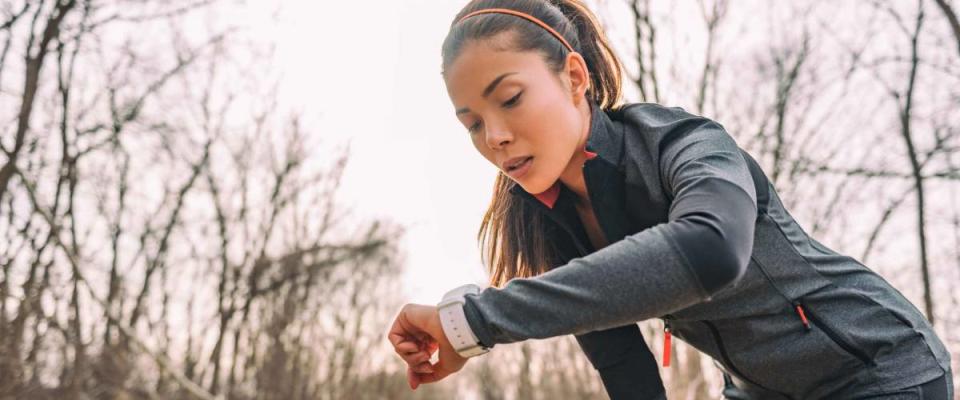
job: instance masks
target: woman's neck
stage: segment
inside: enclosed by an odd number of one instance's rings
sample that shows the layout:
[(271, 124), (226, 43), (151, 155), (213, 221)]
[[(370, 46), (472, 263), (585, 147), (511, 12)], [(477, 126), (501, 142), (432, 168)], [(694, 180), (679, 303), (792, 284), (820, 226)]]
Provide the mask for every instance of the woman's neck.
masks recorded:
[(585, 152), (585, 148), (591, 125), (592, 113), (590, 102), (585, 99), (578, 105), (582, 118), (580, 139), (578, 142), (577, 149), (566, 168), (560, 177), (560, 181), (572, 191), (576, 194), (578, 206), (586, 206), (589, 210), (590, 200), (587, 190), (583, 173), (583, 166), (587, 158)]

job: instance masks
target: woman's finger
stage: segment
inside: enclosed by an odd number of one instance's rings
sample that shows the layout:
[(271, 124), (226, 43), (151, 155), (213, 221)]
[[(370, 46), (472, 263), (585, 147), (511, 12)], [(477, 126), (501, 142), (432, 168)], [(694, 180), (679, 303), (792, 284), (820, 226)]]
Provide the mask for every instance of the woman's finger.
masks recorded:
[(432, 383), (441, 380), (450, 375), (462, 369), (468, 359), (462, 357), (454, 351), (452, 347), (445, 345), (439, 352), (439, 358), (437, 362), (432, 365), (434, 371), (430, 373), (422, 373), (417, 375), (420, 384)]
[(418, 385), (424, 383), (433, 383), (438, 381), (446, 377), (450, 373), (448, 372), (438, 371), (434, 371), (429, 373), (422, 373), (416, 374), (418, 381)]
[(436, 382), (444, 378), (452, 373), (452, 371), (448, 371), (444, 364), (444, 360), (440, 359), (433, 367), (433, 371), (426, 373), (419, 373), (417, 376), (419, 383), (423, 384)]
[(411, 389), (414, 390), (419, 386), (419, 380), (416, 373), (413, 371), (412, 367), (408, 367), (407, 370), (407, 375), (408, 383)]
[(419, 338), (413, 340), (409, 338), (394, 345), (395, 350), (397, 353), (402, 355), (408, 353), (424, 351), (431, 353), (437, 350), (439, 346), (438, 342), (428, 336), (425, 336), (426, 340)]
[(406, 341), (399, 344), (395, 347), (395, 351), (408, 365), (415, 365), (431, 358), (432, 354), (438, 349), (438, 344), (434, 341), (430, 343), (416, 343), (412, 341)]
[(423, 345), (417, 343), (412, 341), (405, 341), (400, 343), (395, 346), (395, 351), (402, 356), (402, 355), (419, 352), (425, 350)]
[(415, 353), (404, 354), (400, 356), (409, 366), (414, 366), (419, 364), (430, 359), (432, 354), (425, 352), (419, 352)]
[(418, 332), (413, 334), (420, 342), (427, 343), (435, 341), (427, 332)]
[(434, 371), (433, 365), (428, 361), (425, 361), (420, 363), (413, 367), (414, 372), (421, 374), (428, 373), (433, 373)]

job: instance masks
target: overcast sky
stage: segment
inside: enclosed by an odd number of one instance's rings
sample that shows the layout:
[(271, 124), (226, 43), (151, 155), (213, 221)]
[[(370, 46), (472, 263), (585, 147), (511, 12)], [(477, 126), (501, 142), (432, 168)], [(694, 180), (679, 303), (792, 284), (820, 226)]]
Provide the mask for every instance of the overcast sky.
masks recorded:
[(435, 304), (447, 290), (464, 283), (485, 284), (486, 278), (474, 237), (489, 199), (496, 170), (474, 148), (454, 113), (440, 75), (440, 46), (451, 20), (466, 1), (373, 1), (328, 3), (308, 0), (292, 0), (285, 2), (274, 24), (264, 17), (264, 33), (277, 35), (279, 65), (284, 72), (282, 93), (287, 100), (299, 104), (315, 133), (332, 146), (350, 141), (352, 155), (345, 173), (341, 198), (352, 207), (356, 216), (387, 217), (409, 227), (402, 246), (406, 254), (405, 297), (412, 302)]

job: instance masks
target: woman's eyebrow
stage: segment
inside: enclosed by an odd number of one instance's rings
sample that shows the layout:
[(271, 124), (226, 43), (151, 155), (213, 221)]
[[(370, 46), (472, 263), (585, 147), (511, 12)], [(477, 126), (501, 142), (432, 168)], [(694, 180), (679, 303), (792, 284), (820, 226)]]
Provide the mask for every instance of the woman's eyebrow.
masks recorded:
[[(506, 77), (513, 74), (516, 74), (516, 72), (508, 72), (500, 75), (491, 82), (484, 90), (481, 97), (486, 98), (491, 93), (495, 90), (496, 86)], [(455, 111), (457, 115), (469, 112), (469, 108), (464, 107)]]
[(502, 74), (493, 80), (484, 90), (482, 94), (482, 97), (486, 98), (496, 87), (505, 77), (517, 73), (515, 72), (508, 72), (503, 74)]

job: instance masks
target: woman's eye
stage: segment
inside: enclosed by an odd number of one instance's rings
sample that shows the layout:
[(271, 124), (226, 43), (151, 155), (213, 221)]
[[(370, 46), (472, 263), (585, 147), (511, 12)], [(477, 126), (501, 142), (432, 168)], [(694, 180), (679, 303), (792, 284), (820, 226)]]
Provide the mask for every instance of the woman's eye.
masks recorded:
[(520, 97), (523, 93), (523, 91), (520, 91), (514, 96), (502, 104), (507, 108), (512, 107), (517, 103)]
[(468, 128), (469, 133), (473, 133), (479, 129), (481, 123), (482, 122), (478, 121), (472, 125)]

